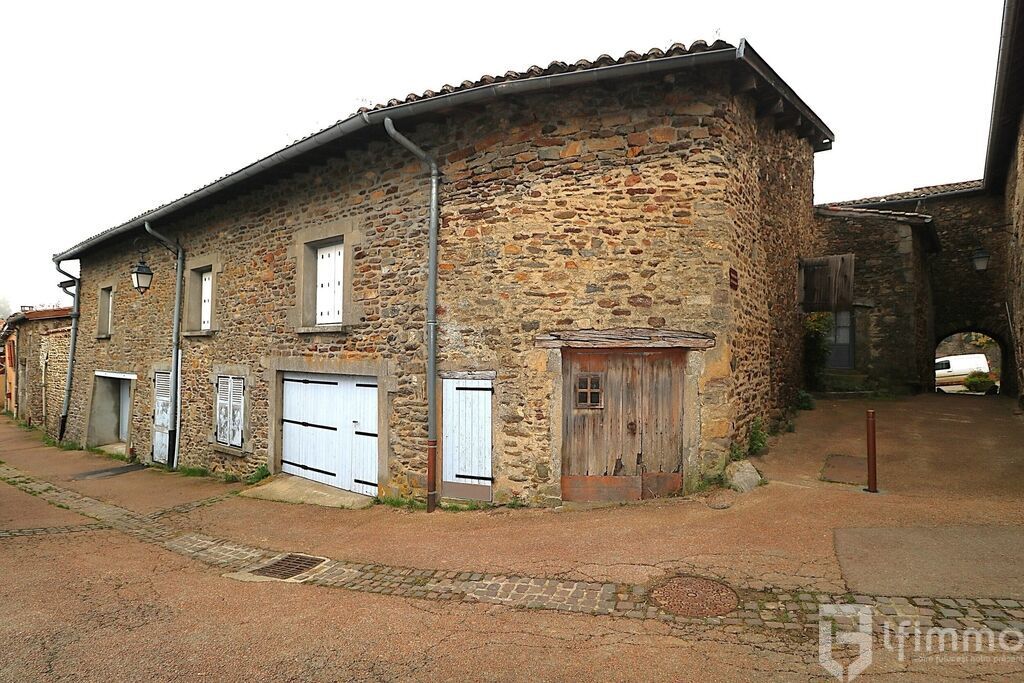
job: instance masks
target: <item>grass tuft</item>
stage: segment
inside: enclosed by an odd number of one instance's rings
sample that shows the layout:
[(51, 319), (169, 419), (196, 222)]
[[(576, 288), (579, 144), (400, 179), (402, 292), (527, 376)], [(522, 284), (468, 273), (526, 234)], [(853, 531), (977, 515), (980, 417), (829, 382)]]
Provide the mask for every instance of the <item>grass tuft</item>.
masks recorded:
[(374, 500), (375, 504), (384, 505), (400, 509), (419, 510), (423, 510), (427, 508), (425, 502), (410, 498), (405, 498), (397, 496), (377, 496)]
[(204, 467), (194, 467), (185, 466), (177, 468), (176, 471), (183, 476), (190, 477), (207, 477), (211, 475), (208, 469)]
[(252, 485), (257, 483), (270, 476), (269, 470), (265, 464), (261, 464), (254, 472), (245, 479), (246, 484)]

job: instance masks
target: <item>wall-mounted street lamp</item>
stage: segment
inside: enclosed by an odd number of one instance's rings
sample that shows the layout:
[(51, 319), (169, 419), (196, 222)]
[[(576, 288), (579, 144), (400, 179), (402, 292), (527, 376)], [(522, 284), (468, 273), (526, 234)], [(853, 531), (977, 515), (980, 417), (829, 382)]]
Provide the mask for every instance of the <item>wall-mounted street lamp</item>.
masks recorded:
[(133, 266), (130, 270), (132, 285), (139, 293), (144, 295), (151, 285), (153, 277), (153, 272), (144, 259), (146, 249), (140, 247), (139, 251), (140, 255), (139, 262)]
[(976, 272), (983, 272), (988, 269), (990, 258), (990, 254), (983, 247), (979, 247), (973, 252), (972, 257), (973, 265)]

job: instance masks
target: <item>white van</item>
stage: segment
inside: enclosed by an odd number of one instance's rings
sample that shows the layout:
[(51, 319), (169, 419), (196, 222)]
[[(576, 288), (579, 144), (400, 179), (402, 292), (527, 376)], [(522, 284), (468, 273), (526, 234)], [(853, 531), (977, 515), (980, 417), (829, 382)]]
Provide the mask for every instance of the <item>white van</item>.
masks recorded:
[(990, 373), (989, 365), (985, 354), (966, 354), (935, 358), (935, 380), (936, 386), (960, 385), (970, 373), (975, 372)]

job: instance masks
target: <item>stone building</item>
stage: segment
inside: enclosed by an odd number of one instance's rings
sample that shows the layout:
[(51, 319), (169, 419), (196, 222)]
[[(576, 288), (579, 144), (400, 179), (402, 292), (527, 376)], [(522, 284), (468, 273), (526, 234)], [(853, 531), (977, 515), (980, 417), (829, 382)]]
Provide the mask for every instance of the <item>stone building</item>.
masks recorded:
[(1024, 384), (1024, 221), (1024, 191), (1019, 180), (1024, 165), (1021, 121), (1024, 108), (1024, 15), (1017, 0), (1006, 1), (984, 179), (920, 188), (911, 191), (838, 203), (816, 209), (819, 238), (832, 248), (841, 243), (857, 255), (856, 295), (862, 305), (854, 306), (854, 374), (873, 384), (906, 385), (918, 374), (920, 388), (929, 389), (933, 384), (932, 362), (936, 345), (950, 335), (962, 332), (981, 332), (996, 340), (1000, 348), (1002, 393), (1018, 396)]
[(422, 163), (385, 133), (385, 118), (437, 160), (441, 176), (437, 308), (441, 495), (548, 504), (567, 498), (636, 497), (669, 492), (722, 469), (732, 445), (744, 443), (755, 419), (766, 423), (790, 404), (801, 377), (801, 313), (795, 296), (800, 259), (816, 253), (812, 203), (813, 154), (830, 146), (833, 134), (744, 41), (737, 47), (720, 42), (530, 69), (408, 97), (357, 114), (233, 175), (55, 255), (55, 261), (80, 260), (80, 319), (67, 438), (97, 446), (114, 438), (142, 460), (160, 460), (167, 447), (175, 256), (146, 237), (153, 283), (144, 295), (133, 290), (129, 277), (145, 222), (180, 244), (186, 254), (177, 439), (180, 464), (246, 475), (262, 465), (367, 494), (422, 495), (426, 487), (427, 399), (424, 293), (427, 287), (429, 182)]
[[(6, 409), (19, 419), (34, 425), (56, 426), (56, 418), (60, 412), (67, 367), (67, 349), (50, 351), (55, 348), (50, 336), (63, 330), (67, 334), (71, 308), (21, 310), (9, 316), (0, 331), (0, 340), (5, 350), (5, 391)], [(53, 396), (57, 396), (57, 404), (53, 403)]]

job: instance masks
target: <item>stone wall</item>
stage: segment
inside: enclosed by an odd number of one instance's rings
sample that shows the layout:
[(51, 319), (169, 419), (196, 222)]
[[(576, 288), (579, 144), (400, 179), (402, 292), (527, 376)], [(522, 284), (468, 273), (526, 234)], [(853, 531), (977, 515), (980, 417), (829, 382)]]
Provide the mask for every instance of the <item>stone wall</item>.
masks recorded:
[(929, 227), (866, 211), (822, 208), (816, 214), (823, 254), (855, 254), (854, 297), (854, 373), (862, 376), (865, 388), (926, 389), (931, 387), (934, 379), (932, 353), (934, 346), (927, 258)]
[(1007, 225), (1003, 228), (1008, 232), (1009, 240), (1008, 244), (1009, 264), (1006, 270), (1007, 289), (1012, 316), (1013, 334), (1009, 342), (1016, 348), (1017, 368), (1017, 385), (1020, 403), (1024, 408), (1024, 116), (1018, 125), (1015, 152), (1011, 160), (1005, 195), (1005, 212)]
[[(496, 370), (495, 495), (548, 503), (558, 500), (560, 353), (534, 346), (537, 334), (556, 330), (625, 327), (680, 329), (716, 334), (718, 345), (694, 363), (704, 368), (700, 386), (701, 468), (717, 466), (755, 415), (767, 416), (787, 401), (799, 375), (799, 338), (785, 338), (799, 326), (795, 307), (796, 261), (810, 238), (811, 149), (807, 142), (754, 121), (752, 102), (729, 94), (722, 72), (692, 72), (685, 77), (652, 78), (511, 100), (402, 131), (439, 157), (443, 171), (439, 298), (439, 361), (441, 370)], [(245, 474), (268, 460), (272, 438), (273, 367), (301, 362), (319, 368), (366, 362), (385, 368), (387, 472), (380, 473), (382, 492), (421, 495), (424, 485), (426, 433), (423, 335), (428, 180), (420, 163), (390, 140), (376, 137), (314, 167), (155, 228), (181, 241), (190, 258), (217, 262), (214, 333), (186, 336), (182, 346), (181, 464)], [(82, 258), (82, 319), (68, 438), (84, 440), (94, 370), (136, 372), (130, 445), (146, 460), (151, 452), (152, 371), (169, 365), (174, 266), (170, 254), (155, 246), (147, 256), (156, 276), (144, 297), (131, 290), (126, 271), (137, 258), (127, 239)], [(299, 333), (290, 314), (297, 300), (295, 232), (342, 219), (356, 221), (359, 242), (351, 256), (353, 301), (360, 314), (339, 333)], [(248, 373), (250, 439), (245, 453), (226, 453), (209, 443), (213, 422), (212, 372), (216, 364), (233, 364)], [(98, 290), (116, 287), (111, 338), (96, 337)], [(740, 270), (740, 291), (729, 291), (728, 268)]]
[(17, 323), (16, 346), (16, 370), (14, 391), (17, 392), (17, 417), (34, 425), (42, 425), (45, 417), (48, 423), (52, 410), (52, 403), (46, 399), (54, 390), (63, 391), (66, 369), (66, 359), (61, 367), (56, 367), (47, 360), (48, 338), (52, 330), (68, 326), (68, 320), (65, 316), (60, 318), (24, 319)]
[[(964, 331), (982, 332), (997, 340), (1001, 347), (1004, 365), (1009, 375), (1005, 385), (1008, 392), (1016, 392), (1017, 363), (1012, 344), (1006, 307), (1007, 299), (1016, 295), (1008, 285), (1012, 276), (1014, 251), (1011, 245), (1004, 198), (979, 192), (900, 202), (888, 202), (886, 208), (915, 211), (932, 216), (942, 250), (930, 257), (930, 279), (934, 304), (934, 344), (951, 334)], [(991, 256), (986, 272), (975, 272), (971, 255), (979, 248), (984, 248)]]
[(45, 377), (45, 389), (41, 398), (45, 405), (45, 416), (42, 427), (47, 434), (54, 438), (58, 437), (60, 416), (64, 396), (70, 339), (70, 327), (59, 327), (42, 333), (39, 355), (40, 371)]

